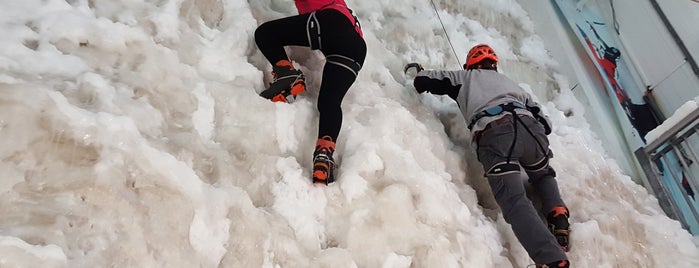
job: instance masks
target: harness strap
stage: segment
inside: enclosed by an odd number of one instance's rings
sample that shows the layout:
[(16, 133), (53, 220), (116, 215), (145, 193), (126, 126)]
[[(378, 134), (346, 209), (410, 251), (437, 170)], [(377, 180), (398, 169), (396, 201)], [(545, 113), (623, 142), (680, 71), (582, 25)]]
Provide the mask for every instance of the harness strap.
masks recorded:
[(495, 116), (500, 114), (504, 112), (514, 112), (515, 108), (526, 109), (528, 108), (524, 104), (517, 102), (512, 102), (510, 103), (501, 104), (487, 108), (475, 115), (468, 126), (469, 130), (473, 128), (477, 121), (484, 117), (491, 116)]
[[(312, 50), (322, 49), (321, 34), (321, 30), (319, 21), (316, 15), (317, 10), (310, 13), (310, 14), (306, 24), (306, 28), (308, 41), (309, 45)], [(335, 4), (331, 3), (318, 10), (322, 10), (332, 5), (336, 5), (347, 9), (354, 19), (354, 24), (356, 32), (361, 35), (361, 26), (357, 17), (354, 15), (352, 10), (347, 7), (343, 5)]]
[(326, 55), (326, 59), (327, 63), (329, 63), (337, 65), (343, 67), (347, 69), (354, 74), (355, 78), (358, 74), (358, 73), (362, 66), (358, 62), (351, 58), (342, 55), (336, 54), (332, 54), (327, 56)]
[[(545, 148), (533, 133), (521, 120), (517, 115), (515, 111), (516, 108), (527, 109), (526, 106), (518, 102), (512, 102), (491, 107), (486, 109), (474, 116), (468, 128), (471, 129), (476, 122), (482, 118), (488, 116), (493, 116), (501, 114), (504, 112), (510, 112), (512, 116), (514, 132), (514, 136), (510, 145), (506, 159), (506, 163), (510, 164), (512, 153), (516, 144), (518, 128), (517, 126), (517, 122), (520, 122), (526, 131), (533, 137), (537, 144), (544, 154), (548, 155), (549, 151)], [(549, 163), (547, 160), (544, 164), (544, 166)]]
[[(550, 151), (549, 152), (548, 148), (544, 148), (543, 146), (537, 138), (527, 126), (523, 124), (525, 129), (534, 139), (539, 147), (545, 155), (548, 155)], [(521, 122), (521, 119), (517, 118), (517, 120)]]
[(316, 16), (316, 11), (311, 12), (308, 18), (306, 28), (307, 32), (307, 36), (309, 43), (311, 49), (314, 50), (318, 49), (322, 49), (321, 32), (320, 25)]
[(354, 19), (355, 23), (355, 27), (358, 29), (361, 29), (361, 25), (357, 16), (355, 15), (354, 14), (353, 10), (347, 7), (346, 7), (347, 9), (350, 13)]
[[(510, 111), (512, 113), (513, 121), (514, 135), (512, 141), (512, 142), (508, 151), (507, 159), (507, 163), (510, 163), (512, 153), (514, 149), (516, 143), (517, 137), (517, 129), (518, 131), (517, 125), (517, 121), (519, 121), (519, 119), (516, 113), (515, 113), (514, 110)], [(523, 124), (523, 125), (526, 129), (526, 125)], [(537, 142), (538, 144), (538, 139)]]
[(353, 10), (348, 7), (348, 6), (340, 4), (335, 3), (335, 1), (333, 1), (321, 7), (319, 10), (327, 8), (334, 5), (337, 6), (347, 9), (354, 19), (354, 21), (355, 27), (360, 28), (361, 28), (361, 26), (358, 19), (356, 15), (354, 15)]

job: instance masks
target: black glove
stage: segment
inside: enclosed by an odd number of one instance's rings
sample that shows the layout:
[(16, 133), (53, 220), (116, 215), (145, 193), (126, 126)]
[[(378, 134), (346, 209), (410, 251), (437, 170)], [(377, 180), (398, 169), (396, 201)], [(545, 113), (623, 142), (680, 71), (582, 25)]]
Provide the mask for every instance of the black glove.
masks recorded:
[(412, 62), (414, 63), (409, 63), (405, 65), (404, 69), (404, 73), (408, 73), (406, 72), (411, 68), (416, 68), (416, 71), (419, 72), (425, 69), (419, 64), (417, 63)]

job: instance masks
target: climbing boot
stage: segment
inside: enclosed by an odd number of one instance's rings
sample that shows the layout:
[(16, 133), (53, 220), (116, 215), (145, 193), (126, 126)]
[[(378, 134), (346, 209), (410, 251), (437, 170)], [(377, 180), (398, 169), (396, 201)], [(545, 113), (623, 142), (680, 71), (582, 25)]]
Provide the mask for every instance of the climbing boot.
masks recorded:
[(335, 163), (333, 158), (333, 154), (335, 150), (335, 144), (330, 136), (323, 136), (322, 138), (318, 139), (313, 157), (314, 164), (313, 165), (313, 183), (319, 183), (328, 184), (334, 182), (334, 175)]
[(272, 75), (274, 79), (269, 88), (259, 94), (261, 96), (271, 100), (274, 102), (293, 102), (296, 96), (305, 90), (305, 78), (303, 74), (300, 70), (296, 70), (291, 62), (287, 60), (279, 60), (273, 67)]
[(569, 220), (568, 222), (569, 214), (567, 208), (564, 206), (556, 206), (548, 213), (547, 218), (548, 225), (549, 229), (556, 238), (558, 243), (562, 248), (564, 252), (568, 252), (569, 246)]

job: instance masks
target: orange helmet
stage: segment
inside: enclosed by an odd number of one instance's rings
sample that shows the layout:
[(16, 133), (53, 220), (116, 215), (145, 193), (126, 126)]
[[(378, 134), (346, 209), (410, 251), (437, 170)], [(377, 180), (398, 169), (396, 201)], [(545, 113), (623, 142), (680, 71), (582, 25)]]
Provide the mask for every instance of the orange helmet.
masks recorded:
[(485, 44), (478, 44), (471, 49), (467, 55), (466, 63), (464, 65), (464, 69), (472, 69), (470, 68), (485, 59), (493, 60), (497, 64), (498, 58), (493, 49), (489, 46)]

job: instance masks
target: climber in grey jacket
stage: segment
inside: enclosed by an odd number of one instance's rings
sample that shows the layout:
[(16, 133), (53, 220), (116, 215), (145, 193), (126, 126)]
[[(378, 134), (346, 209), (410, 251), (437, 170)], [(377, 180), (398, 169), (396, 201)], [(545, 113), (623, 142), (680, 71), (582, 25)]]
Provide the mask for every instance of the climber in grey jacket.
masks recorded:
[[(497, 72), (497, 56), (489, 45), (480, 44), (473, 47), (468, 54), (464, 70), (453, 71), (423, 70), (419, 64), (413, 63), (406, 65), (406, 70), (414, 66), (418, 71), (413, 84), (418, 93), (426, 92), (443, 95), (447, 95), (456, 100), (472, 134), (472, 140), (477, 146), (478, 159), (482, 164), (492, 191), (506, 221), (511, 225), (515, 235), (533, 260), (542, 267), (569, 267), (567, 256), (569, 228), (567, 208), (561, 198), (555, 177), (555, 171), (549, 164), (551, 153), (547, 136), (551, 131), (550, 121), (541, 111), (539, 104), (533, 101), (531, 96), (510, 79)], [(548, 225), (542, 221), (532, 203), (527, 197), (523, 183), (524, 176), (531, 183), (542, 204), (541, 211), (547, 218)]]

